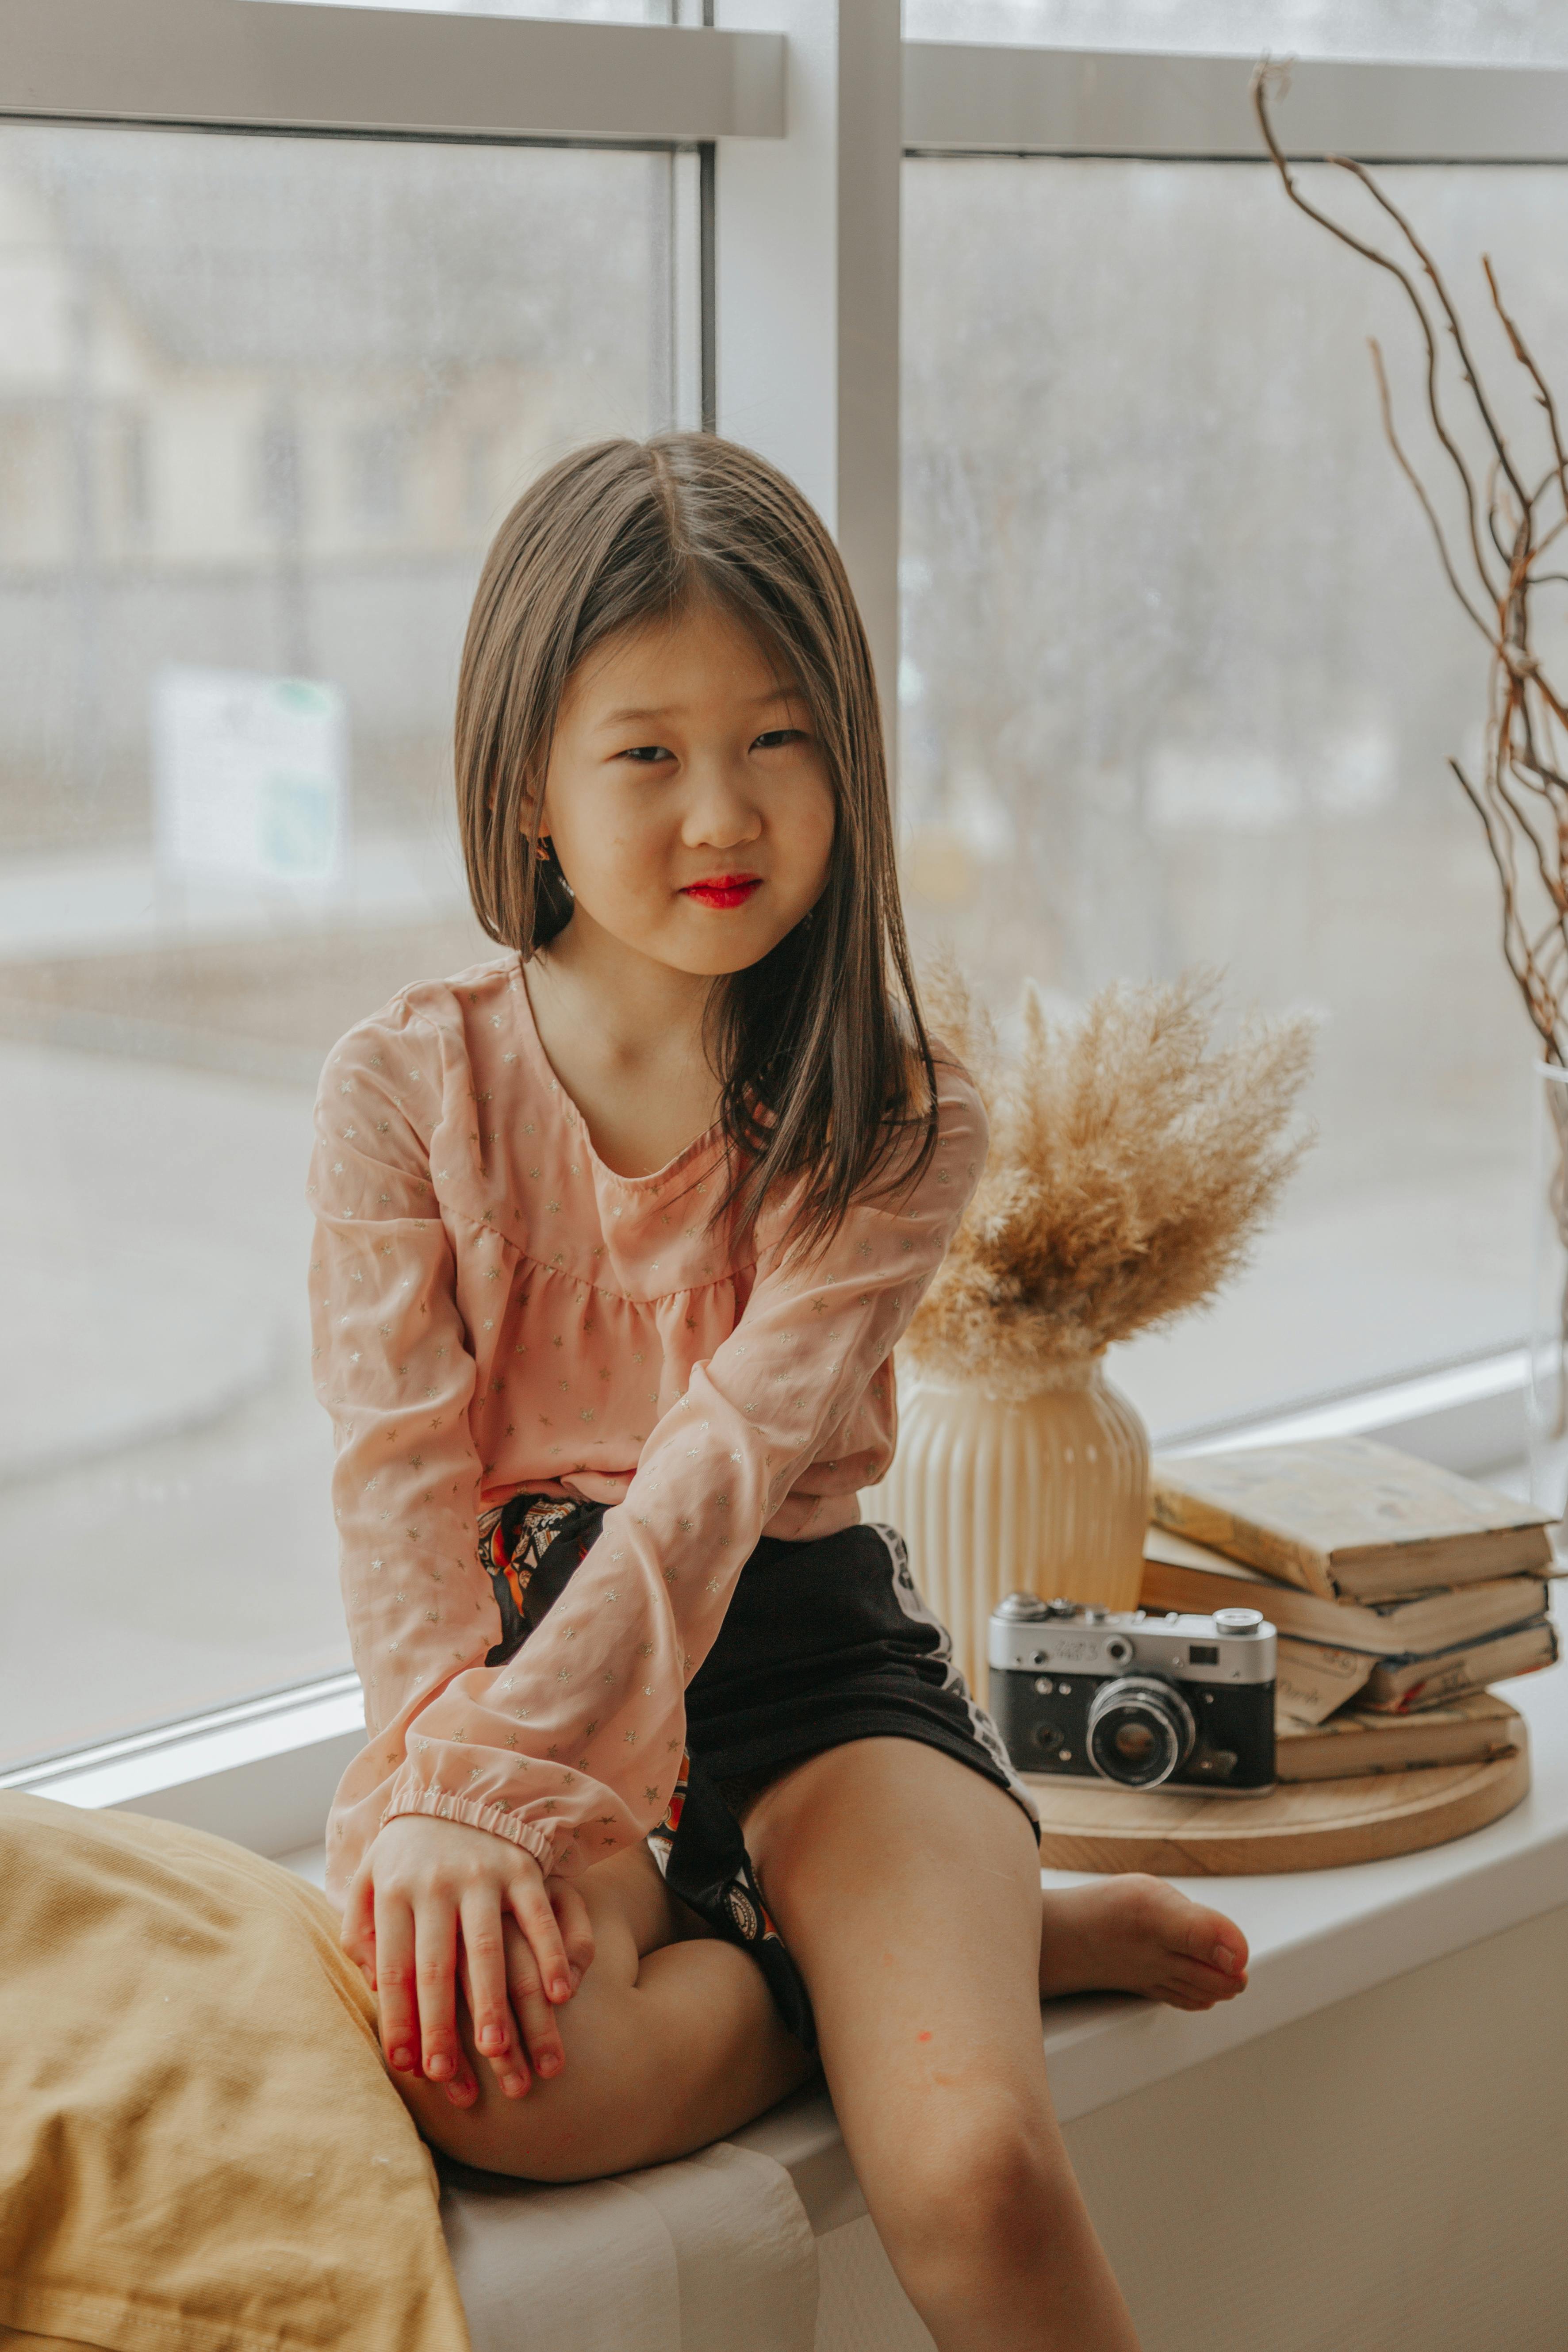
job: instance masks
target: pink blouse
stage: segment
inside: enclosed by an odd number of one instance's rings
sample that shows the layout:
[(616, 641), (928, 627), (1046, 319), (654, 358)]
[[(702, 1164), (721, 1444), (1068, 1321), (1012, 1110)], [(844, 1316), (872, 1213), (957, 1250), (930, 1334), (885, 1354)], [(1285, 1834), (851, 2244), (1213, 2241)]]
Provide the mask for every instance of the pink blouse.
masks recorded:
[[(448, 979), (411, 984), (338, 1043), (322, 1069), (308, 1194), (318, 1220), (310, 1285), (317, 1390), (336, 1427), (332, 1492), (353, 1654), (363, 1685), (369, 1743), (342, 1777), (329, 1827), (328, 1885), (340, 1896), (384, 1820), (430, 1813), (493, 1831), (567, 1874), (644, 1836), (664, 1814), (684, 1746), (684, 1688), (713, 1643), (737, 1575), (761, 1535), (813, 1538), (858, 1519), (858, 1489), (879, 1479), (891, 1456), (897, 1419), (891, 1351), (943, 1254), (979, 1175), (987, 1140), (984, 1111), (965, 1075), (939, 1063), (940, 1141), (913, 1192), (857, 1204), (826, 1255), (792, 1265), (784, 1244), (791, 1204), (773, 1203), (738, 1258), (705, 1222), (725, 1180), (724, 1145), (716, 1127), (653, 1175), (624, 1178), (605, 1166), (542, 1051), (515, 954), (506, 953)], [(583, 1566), (522, 1650), (502, 1667), (485, 1667), (500, 1617), (476, 1539), (479, 1513), (522, 1489), (612, 1504)]]

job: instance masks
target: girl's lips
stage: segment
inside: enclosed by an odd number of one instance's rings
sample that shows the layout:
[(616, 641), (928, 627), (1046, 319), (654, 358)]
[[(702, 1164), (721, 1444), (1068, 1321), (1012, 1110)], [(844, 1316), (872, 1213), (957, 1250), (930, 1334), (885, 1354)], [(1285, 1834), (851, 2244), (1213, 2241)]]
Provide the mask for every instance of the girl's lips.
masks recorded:
[(760, 885), (761, 877), (719, 877), (688, 887), (682, 894), (712, 908), (731, 908), (744, 904)]

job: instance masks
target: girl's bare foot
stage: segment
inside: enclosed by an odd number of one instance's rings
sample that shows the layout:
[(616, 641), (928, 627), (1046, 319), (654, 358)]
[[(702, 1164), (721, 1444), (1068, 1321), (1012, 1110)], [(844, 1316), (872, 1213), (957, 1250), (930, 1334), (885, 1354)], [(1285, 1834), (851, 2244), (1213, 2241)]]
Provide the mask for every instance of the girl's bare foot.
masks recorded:
[(1094, 1990), (1131, 1991), (1188, 2011), (1204, 2010), (1243, 1990), (1247, 1983), (1247, 1944), (1239, 1928), (1223, 1915), (1194, 1903), (1160, 1878), (1130, 1873), (1067, 1890), (1042, 1890), (1041, 1997)]

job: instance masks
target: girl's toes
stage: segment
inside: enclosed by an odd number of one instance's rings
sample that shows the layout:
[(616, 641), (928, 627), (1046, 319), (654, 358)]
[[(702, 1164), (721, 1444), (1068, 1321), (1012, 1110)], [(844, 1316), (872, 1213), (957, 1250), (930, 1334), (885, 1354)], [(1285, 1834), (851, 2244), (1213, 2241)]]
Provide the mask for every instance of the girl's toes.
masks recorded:
[(1245, 1979), (1249, 1954), (1246, 1938), (1236, 1924), (1220, 1914), (1195, 1904), (1188, 1904), (1184, 1913), (1174, 1923), (1170, 1947), (1189, 1960), (1212, 1969), (1236, 1982)]
[(1245, 1988), (1245, 1978), (1237, 1978), (1198, 1962), (1176, 1962), (1166, 1975), (1161, 1997), (1178, 2000), (1178, 2006), (1206, 2008), (1231, 2000)]
[(1233, 1997), (1236, 1988), (1232, 1980), (1221, 1977), (1212, 1970), (1178, 1967), (1167, 1977), (1157, 1996), (1174, 2006), (1188, 2010), (1207, 2010)]
[(1163, 2004), (1189, 2012), (1205, 2011), (1214, 2005), (1214, 1996), (1200, 1994), (1189, 1986), (1174, 1979), (1154, 1988), (1154, 1997)]

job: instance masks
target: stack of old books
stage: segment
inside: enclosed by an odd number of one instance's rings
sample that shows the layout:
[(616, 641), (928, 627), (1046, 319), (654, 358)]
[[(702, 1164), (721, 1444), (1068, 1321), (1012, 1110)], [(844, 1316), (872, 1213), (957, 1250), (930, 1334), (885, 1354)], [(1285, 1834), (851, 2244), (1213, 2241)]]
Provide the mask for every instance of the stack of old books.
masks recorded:
[(1560, 1654), (1549, 1606), (1552, 1559), (1544, 1514), (1492, 1489), (1367, 1439), (1338, 1438), (1156, 1460), (1142, 1596), (1145, 1610), (1207, 1611), (1234, 1604), (1259, 1608), (1279, 1631), (1278, 1765), (1281, 1780), (1321, 1780), (1483, 1759), (1524, 1742), (1519, 1715), (1488, 1686), (1552, 1664)]

